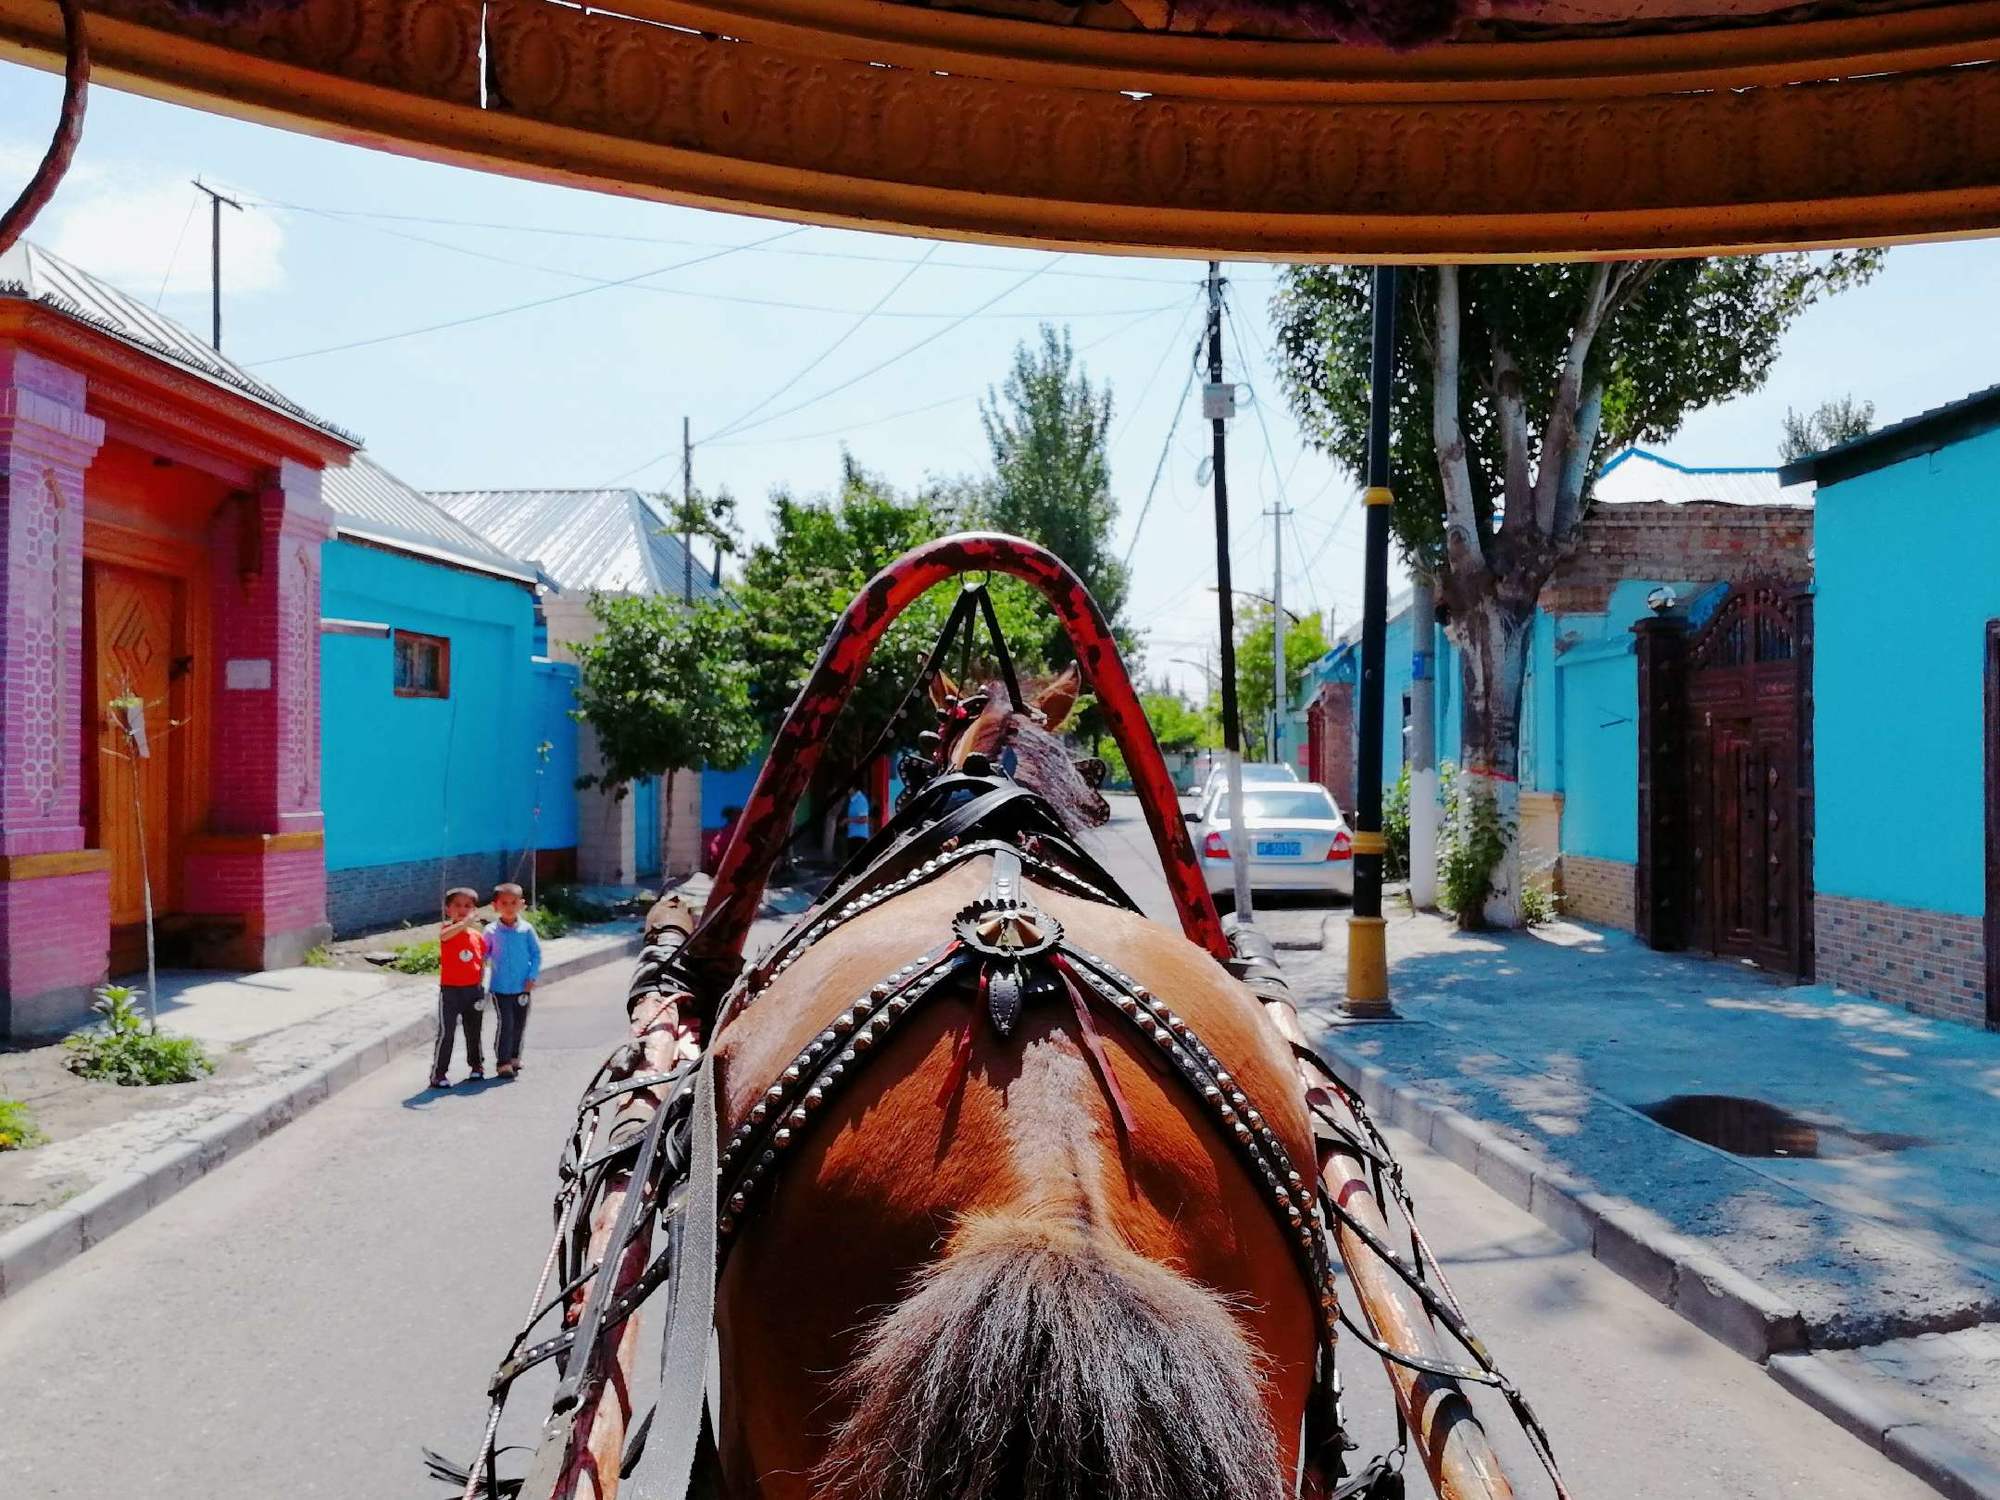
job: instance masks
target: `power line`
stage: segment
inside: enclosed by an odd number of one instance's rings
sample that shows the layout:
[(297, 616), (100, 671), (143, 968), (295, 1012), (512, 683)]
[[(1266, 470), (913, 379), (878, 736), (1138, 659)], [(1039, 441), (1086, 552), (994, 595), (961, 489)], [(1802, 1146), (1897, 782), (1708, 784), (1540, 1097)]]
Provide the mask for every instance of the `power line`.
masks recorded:
[[(336, 219), (359, 218), (494, 231), (538, 234), (555, 237), (689, 247), (716, 246), (716, 242), (673, 237), (650, 236), (501, 221), (486, 221), (353, 209), (328, 208), (270, 199), (245, 201), (254, 206), (309, 213)], [(907, 264), (909, 257), (827, 249), (793, 249), (763, 252), (813, 258)], [(1166, 286), (1181, 286), (1181, 279), (1071, 269), (1050, 273), (1060, 278), (1115, 281)], [(937, 261), (936, 267), (998, 273), (1013, 269), (1008, 265), (958, 261)]]
[(159, 309), (172, 274), (177, 264), (179, 254), (188, 228), (201, 199), (197, 195), (190, 198), (188, 212), (178, 233), (153, 304), (155, 311)]
[[(370, 223), (358, 222), (332, 212), (303, 205), (252, 202), (253, 206), (311, 215), (347, 229), (357, 229), (515, 269), (526, 270), (602, 285), (623, 285), (629, 289), (655, 295), (743, 306), (854, 317), (858, 309), (833, 305), (620, 281), (567, 267), (497, 254), (469, 246)], [(1119, 316), (1135, 311), (1161, 311), (1177, 304), (1162, 304), (1146, 309), (1118, 308), (1089, 308), (1070, 311), (1001, 311), (985, 315), (997, 319), (1069, 320)], [(957, 311), (943, 310), (878, 311), (877, 317), (907, 320), (937, 320), (958, 317)], [(873, 261), (901, 265), (922, 264), (899, 257), (867, 257)], [(658, 242), (696, 246), (713, 242), (664, 240)], [(774, 254), (811, 254), (803, 251), (770, 251)]]
[[(1312, 570), (1309, 568), (1304, 571), (1304, 580), (1316, 614), (1322, 610)], [(1291, 522), (1295, 541), (1298, 545), (1300, 555), (1304, 556), (1305, 546), (1297, 525), (1295, 509), (1287, 509), (1286, 516)]]
[[(982, 387), (881, 416), (806, 433), (766, 438), (711, 440), (709, 446), (722, 447), (757, 445), (772, 446), (839, 436), (936, 410), (984, 395), (987, 388)], [(1176, 304), (1168, 304), (1144, 312), (1118, 327), (1079, 347), (1078, 353), (1086, 353), (1171, 308)]]
[(878, 299), (872, 306), (861, 314), (816, 356), (773, 391), (736, 419), (709, 435), (710, 439), (725, 436), (745, 425), (749, 419), (788, 391), (835, 352), (908, 283), (930, 258), (937, 245), (934, 241), (922, 257), (910, 265)]
[(247, 362), (253, 367), (341, 352), (482, 322), (578, 298), (592, 293), (703, 264), (804, 232), (809, 226), (795, 226), (756, 242), (723, 248), (713, 253), (645, 271), (629, 277), (589, 285), (567, 292), (424, 326), (320, 348)]
[(1171, 450), (1173, 440), (1195, 377), (1202, 346), (1198, 340), (1182, 390), (1177, 400), (1173, 415), (1163, 440), (1160, 454), (1139, 513), (1135, 520), (1132, 535), (1122, 564), (1128, 568)]
[(1174, 348), (1178, 347), (1188, 315), (1199, 305), (1199, 287), (1183, 305), (1183, 312), (1167, 344), (1130, 408), (1116, 435), (1107, 439), (1107, 452), (1116, 446), (1119, 440), (1128, 435), (1153, 385), (1170, 360)]

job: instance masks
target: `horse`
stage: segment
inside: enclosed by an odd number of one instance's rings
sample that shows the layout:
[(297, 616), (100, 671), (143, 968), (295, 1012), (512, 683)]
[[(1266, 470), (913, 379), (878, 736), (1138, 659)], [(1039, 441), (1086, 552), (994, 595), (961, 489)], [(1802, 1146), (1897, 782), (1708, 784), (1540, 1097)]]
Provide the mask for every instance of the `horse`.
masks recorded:
[[(768, 956), (717, 1021), (712, 1046), (727, 1186), (751, 1178), (723, 1208), (727, 1250), (714, 1305), (720, 1364), (716, 1450), (722, 1494), (766, 1500), (1084, 1500), (1279, 1500), (1300, 1490), (1325, 1310), (1267, 1169), (1247, 1166), (1248, 1118), (1266, 1155), (1313, 1170), (1313, 1139), (1292, 1056), (1248, 989), (1208, 953), (1138, 914), (1072, 841), (1110, 816), (1103, 796), (1058, 738), (1083, 685), (1075, 665), (1054, 679), (967, 695), (940, 672), (931, 690), (946, 718), (935, 766), (945, 781), (977, 771), (964, 796), (1054, 821), (1046, 830), (990, 840), (974, 821), (927, 845), (920, 829), (902, 836), (925, 860), (885, 885), (847, 880)], [(1206, 1102), (1175, 1061), (1195, 1053), (1215, 1064)], [(950, 945), (963, 960), (990, 938), (996, 958), (951, 970)], [(1024, 987), (1009, 955), (1043, 956)], [(1035, 949), (1057, 931), (1064, 947)]]

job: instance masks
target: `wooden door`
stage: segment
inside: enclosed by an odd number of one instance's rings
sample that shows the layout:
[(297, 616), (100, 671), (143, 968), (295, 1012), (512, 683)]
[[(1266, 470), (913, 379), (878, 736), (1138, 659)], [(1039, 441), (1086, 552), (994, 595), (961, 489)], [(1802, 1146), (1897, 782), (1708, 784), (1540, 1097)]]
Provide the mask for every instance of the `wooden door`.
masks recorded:
[[(111, 972), (133, 972), (144, 965), (145, 878), (150, 877), (154, 914), (177, 910), (179, 850), (175, 847), (176, 739), (170, 728), (180, 591), (176, 581), (164, 575), (102, 563), (90, 565), (92, 694), (88, 697), (85, 743), (96, 746), (93, 841), (111, 857)], [(144, 702), (148, 754), (136, 755), (127, 735), (113, 725), (111, 704), (131, 696)]]
[(1809, 739), (1803, 724), (1809, 624), (1799, 602), (1777, 587), (1750, 587), (1733, 594), (1690, 647), (1684, 683), (1690, 940), (1710, 951), (1804, 977), (1810, 970), (1810, 802)]

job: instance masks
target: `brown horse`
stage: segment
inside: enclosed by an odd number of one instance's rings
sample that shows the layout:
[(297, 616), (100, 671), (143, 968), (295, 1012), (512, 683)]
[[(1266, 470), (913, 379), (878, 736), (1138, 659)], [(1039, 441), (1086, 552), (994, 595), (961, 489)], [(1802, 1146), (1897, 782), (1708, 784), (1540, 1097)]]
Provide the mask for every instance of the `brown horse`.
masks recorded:
[[(718, 1445), (727, 1494), (783, 1500), (969, 1500), (999, 1495), (1041, 1500), (1275, 1500), (1295, 1492), (1316, 1348), (1315, 1301), (1276, 1217), (1220, 1126), (1200, 1112), (1187, 1087), (1129, 1026), (1084, 1024), (1082, 1003), (1030, 1005), (1007, 1038), (982, 1021), (973, 995), (945, 994), (913, 1012), (806, 1126), (733, 1243), (717, 1293), (721, 1380)], [(836, 926), (723, 1021), (715, 1042), (723, 1139), (728, 1140), (804, 1046), (869, 989), (951, 937), (954, 917), (988, 890), (995, 859), (975, 855)], [(1076, 942), (1129, 974), (1186, 1019), (1254, 1100), (1294, 1163), (1314, 1161), (1292, 1058), (1246, 989), (1193, 943), (1130, 912), (1034, 880), (1025, 894)], [(1074, 667), (1015, 707), (998, 683), (946, 747), (951, 766), (981, 754), (1047, 800), (1072, 830), (1104, 822), (1109, 810), (1055, 736), (1075, 704), (1080, 681)]]

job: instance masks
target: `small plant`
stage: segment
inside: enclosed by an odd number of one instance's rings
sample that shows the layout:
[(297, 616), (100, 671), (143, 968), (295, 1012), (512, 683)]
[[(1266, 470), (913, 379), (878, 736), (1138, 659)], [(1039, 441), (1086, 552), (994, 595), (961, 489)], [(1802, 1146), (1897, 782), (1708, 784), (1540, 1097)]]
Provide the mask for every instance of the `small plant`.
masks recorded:
[(1447, 762), (1439, 767), (1443, 817), (1439, 833), (1439, 879), (1441, 904), (1455, 915), (1461, 928), (1472, 930), (1484, 925), (1484, 907), (1491, 890), (1492, 874), (1504, 853), (1512, 827), (1500, 817), (1490, 784), (1482, 778), (1461, 793), (1456, 768)]
[(0, 1152), (30, 1148), (43, 1143), (47, 1139), (38, 1126), (26, 1104), (16, 1099), (0, 1097)]
[(65, 1063), (69, 1070), (84, 1078), (127, 1086), (150, 1086), (194, 1081), (213, 1072), (216, 1065), (194, 1038), (168, 1036), (151, 1030), (135, 1002), (139, 992), (126, 985), (101, 986), (94, 1008), (104, 1019), (99, 1030), (70, 1035), (63, 1043), (70, 1054)]
[(438, 973), (440, 967), (440, 952), (438, 939), (433, 938), (414, 943), (399, 945), (393, 950), (394, 955), (387, 967), (401, 973), (417, 975)]
[(1524, 883), (1519, 895), (1519, 909), (1523, 925), (1530, 928), (1541, 926), (1556, 918), (1560, 913), (1560, 899), (1552, 885), (1540, 880), (1531, 880)]
[[(537, 910), (557, 915), (573, 925), (599, 923), (615, 919), (620, 914), (612, 907), (589, 899), (570, 887), (558, 886), (546, 893)], [(537, 930), (544, 936), (558, 935), (549, 932), (537, 923)]]
[(302, 961), (305, 967), (324, 968), (333, 966), (333, 955), (327, 944), (316, 944), (305, 952)]
[(560, 938), (569, 932), (571, 924), (570, 918), (552, 906), (541, 906), (527, 908), (522, 915), (532, 925), (539, 936), (544, 939)]
[(1383, 878), (1389, 880), (1407, 880), (1411, 867), (1411, 827), (1410, 808), (1411, 786), (1407, 762), (1402, 768), (1395, 784), (1384, 796), (1382, 810), (1382, 828), (1387, 844), (1387, 852), (1384, 858)]

